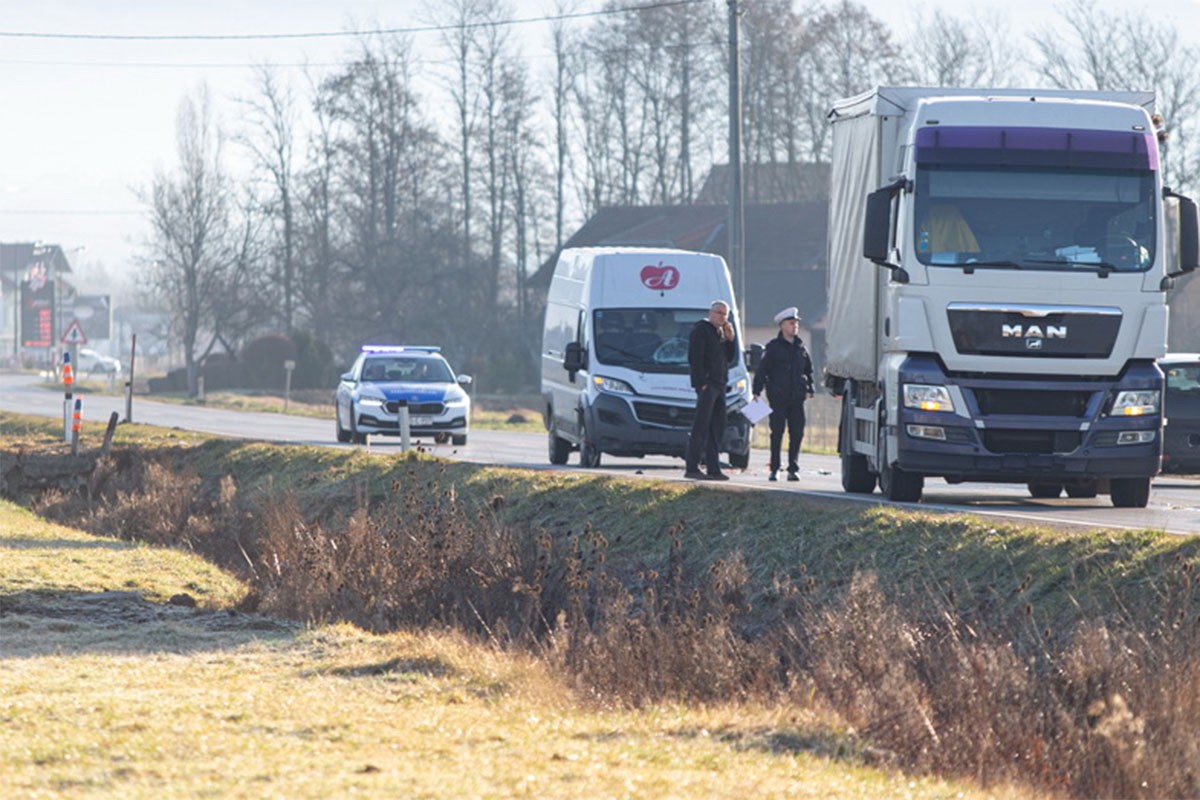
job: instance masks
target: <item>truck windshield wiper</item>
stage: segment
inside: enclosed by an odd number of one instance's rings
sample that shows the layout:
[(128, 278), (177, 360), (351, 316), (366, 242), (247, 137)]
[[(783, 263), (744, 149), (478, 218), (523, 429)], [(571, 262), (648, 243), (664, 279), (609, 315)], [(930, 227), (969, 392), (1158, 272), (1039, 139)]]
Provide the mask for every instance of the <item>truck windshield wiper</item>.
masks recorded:
[(1088, 271), (1092, 271), (1105, 278), (1111, 273), (1117, 270), (1117, 266), (1107, 262), (1097, 261), (1081, 261), (1062, 258), (1060, 259), (1026, 259), (1027, 263), (1042, 265), (1055, 265), (1068, 266), (1074, 268), (1082, 268)]
[(1020, 263), (1013, 260), (985, 260), (981, 261), (959, 262), (949, 266), (961, 268), (965, 274), (972, 274), (977, 267), (992, 268), (999, 267), (1017, 269), (1022, 269), (1025, 267)]

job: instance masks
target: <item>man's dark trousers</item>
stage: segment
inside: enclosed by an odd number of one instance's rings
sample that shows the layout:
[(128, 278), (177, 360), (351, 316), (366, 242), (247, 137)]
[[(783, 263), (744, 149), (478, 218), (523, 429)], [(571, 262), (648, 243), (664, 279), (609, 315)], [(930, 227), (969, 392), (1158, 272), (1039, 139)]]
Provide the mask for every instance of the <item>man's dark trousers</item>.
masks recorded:
[(698, 392), (695, 415), (688, 443), (685, 460), (686, 470), (690, 472), (698, 471), (701, 454), (703, 453), (708, 475), (720, 474), (719, 448), (724, 436), (726, 421), (726, 410), (725, 387), (709, 383), (706, 388)]
[(782, 437), (786, 426), (789, 433), (788, 456), (788, 471), (794, 473), (798, 472), (798, 457), (804, 433), (805, 423), (804, 403), (800, 401), (792, 401), (776, 409), (772, 409), (769, 419), (770, 431), (770, 470), (774, 472), (780, 469)]

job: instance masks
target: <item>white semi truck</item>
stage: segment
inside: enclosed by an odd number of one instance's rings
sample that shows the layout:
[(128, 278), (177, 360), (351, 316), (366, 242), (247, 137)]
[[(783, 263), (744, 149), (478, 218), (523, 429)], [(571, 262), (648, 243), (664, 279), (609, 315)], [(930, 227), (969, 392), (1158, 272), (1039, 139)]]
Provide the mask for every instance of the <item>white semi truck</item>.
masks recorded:
[(1144, 507), (1161, 463), (1163, 376), (1155, 361), (1167, 351), (1167, 294), (1174, 277), (1197, 268), (1197, 205), (1164, 187), (1151, 93), (882, 87), (834, 104), (832, 119), (832, 179), (830, 204), (826, 386), (843, 400), (839, 442), (844, 490), (870, 494), (876, 486), (892, 500), (918, 501), (926, 479), (1024, 483), (1034, 497), (1110, 495), (1115, 507)]

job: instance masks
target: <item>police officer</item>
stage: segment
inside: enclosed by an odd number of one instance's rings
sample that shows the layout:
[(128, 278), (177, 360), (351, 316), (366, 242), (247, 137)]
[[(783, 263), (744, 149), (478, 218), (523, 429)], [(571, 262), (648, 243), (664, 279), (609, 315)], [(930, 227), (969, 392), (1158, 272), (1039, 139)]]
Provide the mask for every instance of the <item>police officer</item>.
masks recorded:
[(798, 335), (799, 321), (798, 308), (793, 306), (778, 313), (774, 318), (780, 331), (776, 338), (767, 343), (753, 382), (753, 395), (757, 400), (765, 388), (771, 411), (769, 418), (770, 430), (770, 472), (768, 480), (776, 482), (781, 463), (781, 447), (785, 426), (789, 433), (788, 458), (788, 481), (798, 481), (798, 457), (805, 426), (804, 401), (814, 395), (812, 361)]

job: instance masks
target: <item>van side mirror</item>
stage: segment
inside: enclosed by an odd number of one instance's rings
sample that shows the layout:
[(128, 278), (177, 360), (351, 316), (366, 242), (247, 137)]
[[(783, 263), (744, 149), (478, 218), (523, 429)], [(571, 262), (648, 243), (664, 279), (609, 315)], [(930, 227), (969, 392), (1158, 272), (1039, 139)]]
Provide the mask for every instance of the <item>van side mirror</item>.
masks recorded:
[(762, 345), (756, 343), (751, 345), (749, 349), (745, 351), (747, 369), (751, 371), (756, 371), (761, 364), (764, 349)]
[(585, 367), (585, 353), (580, 343), (575, 340), (566, 344), (564, 355), (563, 366), (573, 380), (574, 374)]
[(893, 219), (893, 201), (900, 191), (907, 188), (908, 181), (902, 178), (889, 185), (872, 192), (867, 198), (863, 235), (863, 256), (878, 265), (892, 270), (894, 279), (901, 283), (908, 283), (910, 277), (903, 268), (889, 262), (891, 235)]

